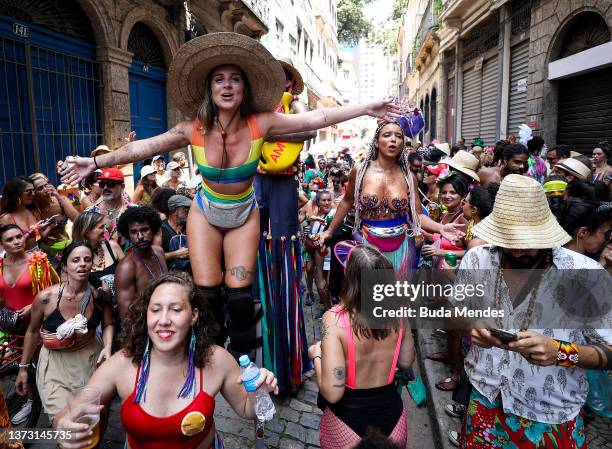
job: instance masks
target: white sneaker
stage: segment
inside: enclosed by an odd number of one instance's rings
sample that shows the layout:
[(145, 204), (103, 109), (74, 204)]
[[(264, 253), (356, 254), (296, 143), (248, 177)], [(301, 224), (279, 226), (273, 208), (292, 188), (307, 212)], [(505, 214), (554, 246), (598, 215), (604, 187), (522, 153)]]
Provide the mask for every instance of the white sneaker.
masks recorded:
[(27, 420), (32, 410), (32, 403), (33, 403), (32, 399), (28, 399), (23, 405), (21, 409), (14, 415), (11, 421), (13, 425), (18, 425), (22, 423)]
[(459, 447), (459, 439), (460, 435), (459, 432), (455, 431), (449, 431), (448, 433), (448, 437), (450, 441), (454, 446)]

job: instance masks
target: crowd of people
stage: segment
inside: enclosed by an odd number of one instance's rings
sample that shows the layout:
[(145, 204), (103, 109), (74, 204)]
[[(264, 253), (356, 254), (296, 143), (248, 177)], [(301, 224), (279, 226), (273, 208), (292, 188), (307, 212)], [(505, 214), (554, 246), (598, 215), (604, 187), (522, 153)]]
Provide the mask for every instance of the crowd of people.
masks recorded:
[[(31, 365), (36, 365), (36, 385), (44, 410), (55, 428), (74, 431), (75, 440), (63, 442), (64, 447), (85, 447), (91, 436), (86, 426), (73, 421), (65, 404), (75, 390), (87, 384), (101, 390), (101, 432), (112, 397), (119, 396), (128, 447), (223, 447), (213, 420), (215, 396), (220, 392), (241, 417), (254, 419), (253, 404), (239, 380), (238, 356), (245, 353), (261, 367), (260, 386), (271, 392), (296, 395), (307, 370), (315, 369), (321, 411), (320, 440), (322, 448), (352, 448), (376, 438), (392, 447), (406, 447), (408, 415), (395, 385), (396, 373), (409, 373), (416, 356), (413, 330), (407, 320), (396, 320), (379, 329), (363, 317), (363, 300), (369, 296), (367, 272), (385, 269), (385, 282), (408, 280), (439, 269), (465, 284), (480, 281), (479, 269), (498, 274), (486, 284), (497, 289), (469, 306), (494, 306), (522, 316), (520, 324), (509, 319), (443, 327), (433, 333), (447, 341), (445, 351), (426, 355), (429, 359), (452, 365), (452, 374), (434, 386), (455, 394), (445, 410), (464, 421), (448, 437), (461, 448), (585, 448), (585, 414), (612, 417), (612, 407), (601, 409), (588, 402), (590, 375), (612, 370), (612, 314), (602, 306), (597, 329), (567, 329), (557, 321), (540, 330), (532, 316), (536, 301), (552, 307), (566, 299), (541, 277), (532, 291), (513, 270), (596, 269), (612, 271), (612, 173), (607, 142), (594, 143), (591, 155), (579, 154), (566, 145), (548, 146), (538, 135), (522, 143), (513, 135), (488, 147), (478, 138), (469, 146), (461, 138), (456, 145), (435, 141), (429, 147), (408, 139), (396, 120), (403, 111), (391, 101), (311, 111), (297, 98), (305, 84), (289, 60), (275, 60), (257, 41), (235, 33), (214, 33), (191, 40), (179, 50), (170, 69), (168, 83), (176, 105), (189, 119), (160, 136), (138, 140), (133, 132), (116, 151), (101, 144), (87, 157), (68, 157), (57, 165), (63, 184), (55, 187), (42, 172), (6, 181), (0, 202), (0, 332), (26, 335), (15, 390), (31, 398)], [(362, 152), (299, 156), (317, 129), (366, 114), (378, 120), (372, 139)], [(316, 300), (321, 302), (319, 342), (307, 347), (304, 313)], [(127, 193), (122, 166), (144, 160), (133, 195)], [(191, 145), (196, 171), (190, 172), (185, 154), (178, 150), (167, 165), (162, 154)], [(29, 415), (31, 399), (9, 420), (17, 426)], [(204, 417), (186, 434), (181, 425), (195, 413)], [(514, 337), (507, 341), (490, 329), (505, 329)], [(610, 377), (602, 387), (611, 395)], [(572, 298), (577, 308), (585, 298)]]

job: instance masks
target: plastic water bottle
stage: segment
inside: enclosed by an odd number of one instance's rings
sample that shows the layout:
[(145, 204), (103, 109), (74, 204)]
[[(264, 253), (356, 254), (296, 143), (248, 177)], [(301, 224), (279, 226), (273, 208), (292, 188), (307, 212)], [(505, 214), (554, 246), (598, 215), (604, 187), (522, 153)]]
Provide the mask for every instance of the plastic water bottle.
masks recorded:
[(239, 357), (239, 362), (241, 369), (241, 373), (240, 377), (254, 407), (257, 418), (261, 421), (270, 421), (275, 413), (275, 407), (268, 392), (261, 388), (254, 387), (260, 375), (259, 368), (253, 363), (252, 363), (247, 355), (243, 355)]

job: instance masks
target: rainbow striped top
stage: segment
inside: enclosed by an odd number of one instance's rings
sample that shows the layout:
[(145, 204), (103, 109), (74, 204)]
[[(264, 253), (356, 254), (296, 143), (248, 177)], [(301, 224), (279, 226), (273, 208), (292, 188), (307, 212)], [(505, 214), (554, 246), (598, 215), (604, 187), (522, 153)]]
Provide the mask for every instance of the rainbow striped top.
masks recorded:
[(197, 118), (195, 122), (191, 142), (194, 157), (203, 179), (203, 188), (204, 186), (204, 180), (225, 184), (242, 182), (250, 179), (255, 175), (261, 154), (261, 149), (264, 141), (262, 132), (255, 117), (252, 115), (247, 117), (247, 123), (250, 131), (251, 139), (251, 144), (249, 153), (245, 162), (239, 166), (224, 168), (211, 167), (206, 160), (205, 147), (205, 139), (203, 133), (200, 131), (201, 125)]

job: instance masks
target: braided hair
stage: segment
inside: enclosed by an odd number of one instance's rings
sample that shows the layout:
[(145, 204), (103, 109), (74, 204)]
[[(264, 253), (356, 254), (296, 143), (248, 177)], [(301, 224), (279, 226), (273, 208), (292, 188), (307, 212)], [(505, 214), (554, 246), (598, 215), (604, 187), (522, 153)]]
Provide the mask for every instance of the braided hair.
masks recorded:
[[(363, 180), (372, 160), (377, 160), (379, 153), (377, 142), (381, 131), (383, 127), (389, 124), (395, 124), (401, 126), (393, 121), (380, 121), (376, 129), (372, 140), (369, 145), (363, 162), (357, 171), (355, 185), (355, 221), (357, 230), (361, 227), (361, 205), (360, 198), (362, 191)], [(414, 190), (413, 174), (410, 170), (410, 166), (408, 158), (409, 153), (402, 145), (402, 150), (396, 160), (402, 171), (408, 188), (410, 207), (410, 212), (413, 230), (416, 235), (420, 234), (421, 225), (418, 212), (416, 210), (416, 193)]]

